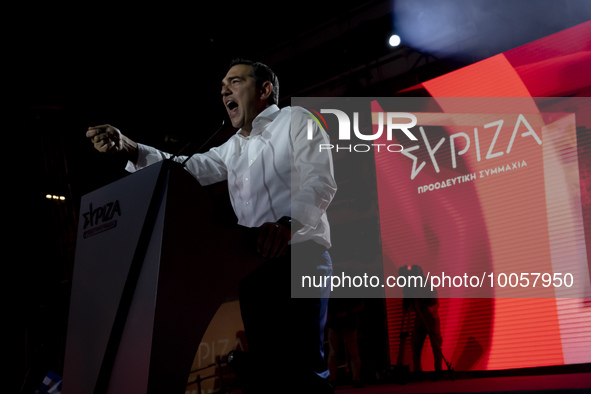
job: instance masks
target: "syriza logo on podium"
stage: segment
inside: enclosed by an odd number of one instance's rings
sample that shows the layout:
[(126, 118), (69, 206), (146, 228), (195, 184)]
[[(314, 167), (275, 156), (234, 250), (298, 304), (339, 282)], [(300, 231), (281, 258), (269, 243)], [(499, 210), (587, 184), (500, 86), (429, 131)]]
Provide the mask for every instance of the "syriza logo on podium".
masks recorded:
[(116, 217), (121, 217), (121, 208), (119, 200), (115, 200), (115, 201), (96, 207), (90, 202), (88, 210), (81, 215), (84, 219), (83, 228), (84, 230), (83, 237), (88, 238), (116, 227), (117, 225), (117, 221)]

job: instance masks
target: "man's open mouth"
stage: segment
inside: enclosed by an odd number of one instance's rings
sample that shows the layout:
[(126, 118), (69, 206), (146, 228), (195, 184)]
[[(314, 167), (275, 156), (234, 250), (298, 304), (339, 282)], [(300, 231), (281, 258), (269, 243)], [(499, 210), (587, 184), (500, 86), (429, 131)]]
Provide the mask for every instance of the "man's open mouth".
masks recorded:
[(235, 111), (238, 107), (238, 103), (235, 102), (231, 100), (227, 102), (226, 101), (226, 106), (229, 112), (231, 113), (235, 112)]

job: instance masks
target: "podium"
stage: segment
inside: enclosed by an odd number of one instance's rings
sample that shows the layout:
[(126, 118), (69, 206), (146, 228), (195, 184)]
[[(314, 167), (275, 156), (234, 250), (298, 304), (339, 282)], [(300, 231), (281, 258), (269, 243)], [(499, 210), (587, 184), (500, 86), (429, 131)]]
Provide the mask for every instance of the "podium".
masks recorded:
[(218, 219), (209, 193), (178, 164), (168, 160), (157, 163), (86, 195), (82, 198), (70, 305), (62, 393), (68, 394), (107, 393), (111, 394), (184, 393), (193, 360), (202, 337), (219, 306), (226, 300), (236, 299), (239, 281), (263, 261), (255, 249), (256, 230), (228, 223)]

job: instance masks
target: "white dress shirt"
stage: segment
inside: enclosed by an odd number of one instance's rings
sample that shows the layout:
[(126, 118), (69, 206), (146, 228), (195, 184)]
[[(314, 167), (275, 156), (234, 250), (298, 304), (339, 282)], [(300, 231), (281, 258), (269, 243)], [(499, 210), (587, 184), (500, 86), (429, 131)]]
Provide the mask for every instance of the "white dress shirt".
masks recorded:
[[(240, 134), (240, 130), (225, 143), (202, 154), (196, 154), (186, 164), (186, 168), (202, 185), (206, 185), (227, 180), (231, 202), (238, 219), (238, 224), (248, 227), (257, 227), (266, 222), (274, 222), (283, 216), (290, 216), (305, 226), (292, 237), (292, 244), (312, 240), (330, 248), (330, 231), (326, 210), (336, 191), (332, 156), (329, 150), (318, 151), (320, 144), (330, 143), (327, 134), (315, 122), (311, 122), (313, 128), (312, 139), (308, 140), (308, 116), (305, 109), (298, 107), (286, 107), (281, 109), (272, 104), (254, 119), (250, 136), (246, 137)], [(129, 162), (126, 169), (132, 172), (172, 156), (147, 145), (138, 144), (138, 163)], [(181, 162), (187, 157), (180, 156), (173, 160)]]

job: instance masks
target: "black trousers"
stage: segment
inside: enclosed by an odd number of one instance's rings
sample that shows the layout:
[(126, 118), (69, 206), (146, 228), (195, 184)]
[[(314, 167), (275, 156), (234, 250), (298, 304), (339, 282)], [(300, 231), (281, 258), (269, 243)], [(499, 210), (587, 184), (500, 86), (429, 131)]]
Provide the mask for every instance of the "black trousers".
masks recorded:
[(269, 260), (249, 274), (241, 283), (239, 295), (240, 306), (248, 347), (249, 360), (247, 369), (243, 371), (244, 393), (331, 393), (332, 389), (328, 383), (328, 372), (324, 357), (324, 328), (326, 321), (329, 289), (323, 288), (312, 289), (303, 297), (291, 297), (290, 282), (297, 286), (301, 281), (300, 275), (332, 275), (332, 265), (328, 252), (314, 243), (308, 242), (299, 245), (293, 245), (289, 253), (278, 258)]
[(441, 371), (442, 367), (442, 340), (440, 324), (440, 319), (438, 311), (438, 305), (431, 308), (427, 306), (421, 305), (415, 319), (415, 325), (413, 331), (411, 342), (413, 357), (413, 361), (414, 371), (422, 371), (421, 357), (425, 340), (428, 334), (434, 357), (434, 365), (435, 371)]

